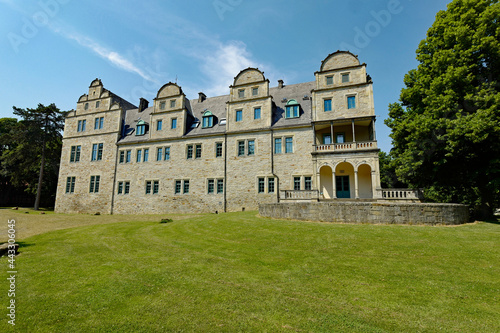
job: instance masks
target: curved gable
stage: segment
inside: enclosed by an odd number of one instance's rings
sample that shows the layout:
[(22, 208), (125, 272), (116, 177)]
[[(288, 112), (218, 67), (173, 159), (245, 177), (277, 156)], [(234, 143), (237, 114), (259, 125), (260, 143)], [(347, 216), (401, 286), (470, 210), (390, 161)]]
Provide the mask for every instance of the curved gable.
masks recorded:
[(259, 70), (260, 69), (254, 68), (249, 68), (243, 70), (235, 77), (233, 85), (234, 86), (242, 85), (254, 82), (260, 82), (265, 80), (264, 73)]
[(358, 60), (357, 56), (348, 51), (337, 51), (327, 56), (322, 62), (321, 66), (320, 71), (325, 71), (329, 70), (345, 68), (346, 67), (359, 66), (360, 64), (359, 60)]
[(163, 98), (181, 95), (183, 94), (182, 90), (177, 84), (170, 82), (160, 88), (157, 94), (157, 98)]
[(100, 79), (97, 78), (95, 79), (91, 82), (89, 89), (91, 87), (103, 86), (102, 81)]

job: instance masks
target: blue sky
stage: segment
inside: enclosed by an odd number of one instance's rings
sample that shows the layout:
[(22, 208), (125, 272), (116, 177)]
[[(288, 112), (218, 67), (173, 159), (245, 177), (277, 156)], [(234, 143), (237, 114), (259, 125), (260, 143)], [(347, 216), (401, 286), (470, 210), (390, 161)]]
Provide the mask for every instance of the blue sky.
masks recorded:
[(377, 115), (377, 138), (381, 149), (388, 152), (391, 148), (390, 131), (382, 122), (387, 116), (387, 105), (398, 100), (405, 73), (417, 66), (414, 52), (434, 21), (437, 11), (445, 9), (450, 0), (327, 0), (308, 1), (274, 0), (143, 1), (93, 0), (86, 1), (66, 0), (0, 0), (0, 74), (0, 117), (12, 116), (12, 107), (33, 108), (40, 103), (47, 104), (54, 103), (62, 110), (74, 109), (79, 97), (87, 91), (92, 79), (100, 78), (107, 89), (137, 105), (140, 96), (152, 101), (161, 86), (170, 81), (179, 83), (190, 100), (201, 90), (210, 97), (229, 93), (229, 85), (240, 70), (250, 66), (263, 70), (273, 88), (281, 78), (288, 84), (313, 81), (322, 60), (329, 54), (339, 49), (348, 49), (359, 56), (361, 62), (367, 63), (367, 70), (374, 82), (375, 111)]

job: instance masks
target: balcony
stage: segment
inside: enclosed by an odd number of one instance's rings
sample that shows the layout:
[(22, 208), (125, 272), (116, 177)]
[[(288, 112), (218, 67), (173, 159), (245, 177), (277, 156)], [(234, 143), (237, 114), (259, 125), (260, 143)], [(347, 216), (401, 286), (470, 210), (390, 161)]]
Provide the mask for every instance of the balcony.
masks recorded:
[(377, 141), (364, 141), (360, 142), (352, 142), (340, 143), (330, 144), (314, 145), (314, 152), (319, 153), (326, 153), (343, 152), (360, 151), (378, 149)]

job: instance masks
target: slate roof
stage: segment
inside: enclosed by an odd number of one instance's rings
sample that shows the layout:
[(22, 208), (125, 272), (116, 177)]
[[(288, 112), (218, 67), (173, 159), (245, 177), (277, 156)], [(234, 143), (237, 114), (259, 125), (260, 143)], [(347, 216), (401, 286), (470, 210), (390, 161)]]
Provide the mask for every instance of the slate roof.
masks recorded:
[[(311, 124), (312, 118), (312, 105), (311, 90), (315, 88), (316, 81), (289, 85), (285, 85), (281, 88), (275, 87), (269, 89), (269, 93), (273, 100), (273, 113), (272, 128), (306, 125)], [(186, 133), (184, 137), (215, 134), (223, 134), (226, 130), (226, 126), (220, 124), (221, 119), (226, 118), (226, 110), (229, 99), (229, 95), (221, 95), (223, 96), (210, 97), (201, 102), (196, 99), (188, 100), (187, 108), (191, 113), (188, 117)], [(148, 107), (143, 112), (139, 113), (137, 108), (126, 110), (122, 137), (118, 143), (127, 143), (148, 141), (149, 137), (149, 133), (153, 128), (153, 124), (149, 124), (151, 111), (153, 111), (153, 107)], [(285, 108), (287, 101), (294, 99), (300, 104), (300, 113), (298, 118), (285, 119)], [(210, 128), (202, 128), (202, 119), (203, 113), (208, 110), (214, 115), (214, 126)], [(148, 130), (144, 136), (135, 136), (135, 127), (140, 118), (150, 125)], [(191, 126), (197, 121), (201, 123), (196, 127)]]

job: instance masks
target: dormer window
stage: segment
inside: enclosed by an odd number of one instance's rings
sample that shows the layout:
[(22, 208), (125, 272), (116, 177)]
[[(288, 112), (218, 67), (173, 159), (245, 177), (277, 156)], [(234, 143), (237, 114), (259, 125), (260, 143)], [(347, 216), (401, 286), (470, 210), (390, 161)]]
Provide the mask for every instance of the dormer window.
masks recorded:
[(346, 83), (350, 81), (350, 77), (349, 73), (345, 73), (343, 74), (342, 75), (342, 83)]
[(143, 121), (145, 120), (139, 120), (136, 127), (136, 136), (138, 136), (145, 135), (146, 131), (146, 128), (147, 124)]
[(332, 85), (333, 83), (333, 76), (326, 76), (326, 84), (328, 85)]
[(159, 106), (160, 110), (164, 110), (165, 109), (165, 105), (166, 105), (165, 101), (163, 101), (159, 103)]
[(286, 105), (286, 110), (285, 117), (288, 118), (298, 118), (299, 116), (299, 107), (300, 107), (298, 103), (295, 99), (292, 99), (288, 101)]
[(213, 127), (214, 122), (214, 118), (213, 114), (209, 111), (207, 110), (208, 111), (204, 112), (202, 119), (202, 128), (208, 128)]
[(89, 108), (89, 103), (85, 103), (84, 108), (84, 110), (88, 110)]
[(238, 89), (238, 97), (240, 98), (244, 98), (245, 96), (245, 91), (244, 89), (240, 89), (239, 91)]
[(176, 100), (174, 99), (175, 100), (171, 100), (170, 103), (170, 108), (175, 108), (176, 106)]
[(252, 87), (252, 96), (258, 96), (259, 92), (259, 88), (258, 87), (254, 87), (253, 89)]

